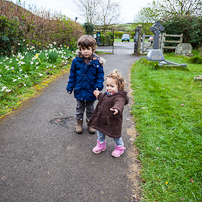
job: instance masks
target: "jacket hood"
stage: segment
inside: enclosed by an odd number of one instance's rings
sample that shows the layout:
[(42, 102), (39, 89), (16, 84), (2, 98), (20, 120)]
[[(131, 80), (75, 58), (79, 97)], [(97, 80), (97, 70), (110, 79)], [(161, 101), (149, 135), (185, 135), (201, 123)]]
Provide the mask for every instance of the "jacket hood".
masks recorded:
[[(93, 60), (94, 60), (98, 59), (99, 63), (103, 66), (105, 64), (106, 60), (102, 57), (100, 57), (94, 53), (93, 54)], [(76, 54), (78, 57), (82, 57), (81, 51), (78, 49), (76, 50)]]
[(120, 91), (120, 90), (115, 94), (113, 95), (122, 95), (124, 97), (125, 101), (125, 105), (129, 103), (129, 97), (127, 96), (127, 92), (125, 91)]

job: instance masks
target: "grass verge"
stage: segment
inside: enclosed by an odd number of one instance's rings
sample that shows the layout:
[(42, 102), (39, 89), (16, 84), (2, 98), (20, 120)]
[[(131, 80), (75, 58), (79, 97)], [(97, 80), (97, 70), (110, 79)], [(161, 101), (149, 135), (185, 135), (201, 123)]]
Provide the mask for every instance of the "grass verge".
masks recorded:
[(188, 63), (186, 72), (184, 69), (177, 69), (174, 67), (155, 68), (159, 65), (155, 62), (150, 62), (143, 58), (136, 62), (131, 69), (131, 87), (133, 90), (133, 95), (134, 103), (132, 107), (132, 113), (136, 123), (136, 127), (139, 134), (135, 142), (140, 153), (139, 157), (142, 163), (141, 175), (143, 181), (142, 185), (143, 201), (159, 201), (163, 202), (168, 201), (202, 201), (202, 117), (201, 113), (202, 107), (202, 82), (196, 82), (193, 78), (198, 75), (202, 74), (202, 65), (189, 63), (189, 58), (181, 56), (177, 57), (173, 54), (164, 54), (166, 60), (179, 63)]

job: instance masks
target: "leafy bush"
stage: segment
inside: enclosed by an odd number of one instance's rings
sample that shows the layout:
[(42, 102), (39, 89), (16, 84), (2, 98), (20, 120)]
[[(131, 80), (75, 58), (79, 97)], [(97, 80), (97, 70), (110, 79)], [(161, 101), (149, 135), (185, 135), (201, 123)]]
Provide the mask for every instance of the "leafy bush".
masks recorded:
[(37, 11), (35, 7), (31, 12), (27, 10), (20, 6), (8, 1), (3, 1), (1, 11), (1, 15), (6, 17), (1, 17), (0, 25), (1, 33), (3, 29), (4, 34), (0, 36), (3, 43), (1, 43), (3, 48), (6, 42), (7, 43), (8, 51), (3, 53), (7, 54), (9, 50), (9, 52), (18, 53), (16, 52), (20, 50), (25, 49), (25, 42), (30, 47), (34, 46), (37, 50), (41, 50), (47, 47), (51, 42), (56, 42), (57, 46), (61, 45), (65, 45), (71, 47), (76, 47), (76, 42), (79, 37), (85, 33), (85, 32), (82, 26), (72, 21), (67, 17), (63, 15), (55, 13), (53, 14), (43, 10)]
[(19, 29), (20, 23), (16, 17), (11, 17), (13, 18), (9, 19), (5, 16), (0, 16), (0, 49), (1, 55), (9, 55), (13, 52), (21, 51), (24, 43), (23, 38), (24, 40), (24, 37), (23, 32)]
[(183, 34), (183, 39), (184, 43), (192, 43), (190, 44), (194, 47), (192, 48), (197, 48), (201, 46), (202, 42), (202, 18), (201, 16), (195, 17), (197, 16), (192, 16), (186, 15), (188, 16), (175, 17), (171, 19), (164, 23), (161, 24), (164, 26), (165, 26), (165, 32), (168, 34), (176, 34), (178, 35)]
[(92, 35), (94, 30), (94, 25), (91, 23), (87, 22), (83, 24), (85, 25), (83, 26), (87, 35)]

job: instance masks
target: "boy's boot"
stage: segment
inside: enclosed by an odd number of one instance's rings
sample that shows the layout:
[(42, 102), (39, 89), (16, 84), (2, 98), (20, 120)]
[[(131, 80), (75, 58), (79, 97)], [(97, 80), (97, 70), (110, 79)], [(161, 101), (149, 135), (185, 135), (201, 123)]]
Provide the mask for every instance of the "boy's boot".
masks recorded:
[(112, 153), (112, 156), (116, 157), (120, 157), (124, 152), (124, 150), (126, 150), (125, 146), (124, 148), (124, 143), (123, 145), (115, 145), (115, 149)]
[[(88, 126), (88, 130), (90, 134), (95, 134), (96, 132), (96, 130), (89, 126)], [(89, 120), (90, 119), (86, 118), (86, 123), (88, 124)]]
[(83, 120), (81, 119), (77, 119), (76, 128), (76, 132), (79, 134), (83, 133)]
[(101, 144), (99, 140), (97, 140), (97, 144), (93, 149), (92, 151), (96, 154), (100, 153), (101, 151), (105, 151), (106, 149), (106, 141), (102, 143)]

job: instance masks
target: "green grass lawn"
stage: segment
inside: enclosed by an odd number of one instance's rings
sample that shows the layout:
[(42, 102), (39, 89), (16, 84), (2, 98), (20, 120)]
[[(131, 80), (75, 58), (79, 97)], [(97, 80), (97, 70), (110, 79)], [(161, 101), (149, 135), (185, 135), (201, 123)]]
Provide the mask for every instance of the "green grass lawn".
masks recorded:
[(141, 176), (143, 181), (142, 185), (143, 201), (159, 201), (164, 202), (185, 201), (189, 202), (193, 201), (202, 201), (202, 82), (197, 82), (192, 79), (198, 75), (202, 75), (202, 65), (188, 63), (189, 59), (185, 57), (177, 57), (173, 54), (164, 54), (166, 60), (181, 63), (186, 63), (189, 71), (181, 69), (171, 68), (155, 68), (159, 65), (154, 62), (148, 62), (144, 57), (136, 62), (131, 69), (131, 87), (133, 90), (133, 95), (134, 103), (132, 107), (132, 113), (135, 120), (138, 135), (135, 143), (140, 153), (139, 157), (142, 163)]

